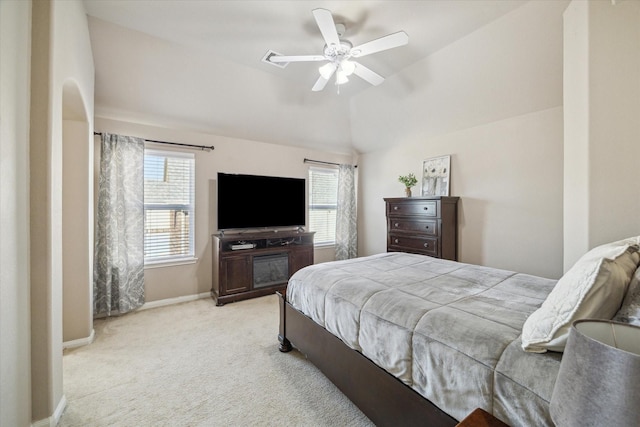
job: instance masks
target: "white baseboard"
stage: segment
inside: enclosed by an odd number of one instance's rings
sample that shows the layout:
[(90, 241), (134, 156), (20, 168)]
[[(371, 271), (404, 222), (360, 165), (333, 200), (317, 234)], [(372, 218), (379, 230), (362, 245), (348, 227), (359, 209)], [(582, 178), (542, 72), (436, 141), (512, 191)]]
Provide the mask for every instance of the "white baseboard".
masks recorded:
[(136, 310), (138, 311), (155, 308), (165, 306), (186, 302), (198, 300), (199, 299), (210, 298), (211, 296), (210, 292), (203, 293), (172, 298), (149, 302), (144, 304)]
[[(155, 308), (186, 302), (194, 301), (199, 299), (210, 298), (212, 293), (206, 292), (204, 293), (184, 296), (154, 301), (146, 303), (141, 306), (133, 311), (132, 312), (140, 311)], [(100, 319), (110, 317), (105, 313), (99, 315), (95, 315), (93, 319)], [(112, 311), (110, 316), (118, 316), (121, 314), (117, 311)]]
[(31, 424), (32, 427), (56, 427), (59, 422), (62, 415), (65, 409), (67, 404), (66, 397), (63, 395), (57, 406), (55, 411), (54, 411), (53, 415), (45, 419), (39, 420)]
[(90, 344), (94, 341), (95, 337), (95, 330), (92, 329), (91, 333), (89, 337), (63, 342), (63, 349), (75, 348), (84, 346)]
[(67, 402), (65, 395), (63, 395), (53, 415), (53, 423), (52, 427), (54, 427), (58, 424), (63, 413), (66, 408)]
[[(178, 297), (149, 302), (144, 304), (135, 311), (137, 311), (149, 309), (197, 300), (211, 297), (210, 291), (203, 293)], [(90, 336), (85, 338), (64, 342), (63, 343), (63, 349), (75, 348), (91, 344), (95, 339), (95, 330), (92, 329)], [(96, 316), (96, 318), (100, 318), (107, 317), (104, 315), (102, 316)]]

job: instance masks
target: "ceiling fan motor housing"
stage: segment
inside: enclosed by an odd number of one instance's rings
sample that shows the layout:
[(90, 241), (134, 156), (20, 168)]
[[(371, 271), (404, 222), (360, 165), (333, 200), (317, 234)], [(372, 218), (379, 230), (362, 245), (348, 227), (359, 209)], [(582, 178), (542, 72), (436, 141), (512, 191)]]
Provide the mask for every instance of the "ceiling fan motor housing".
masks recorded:
[(333, 45), (325, 45), (324, 52), (325, 57), (329, 60), (333, 62), (339, 62), (352, 56), (351, 50), (353, 46), (349, 41), (344, 40), (340, 40), (340, 45), (331, 44)]

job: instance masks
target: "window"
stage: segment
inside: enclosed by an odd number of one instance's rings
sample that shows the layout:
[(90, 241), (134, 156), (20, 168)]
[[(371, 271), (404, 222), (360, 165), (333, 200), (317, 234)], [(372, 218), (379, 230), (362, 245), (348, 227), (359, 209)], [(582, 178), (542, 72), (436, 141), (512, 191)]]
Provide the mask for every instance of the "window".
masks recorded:
[(145, 263), (153, 263), (173, 261), (194, 257), (194, 155), (190, 153), (150, 150), (146, 149), (144, 159), (144, 253)]
[(309, 227), (310, 231), (315, 231), (314, 241), (316, 245), (322, 245), (335, 244), (337, 201), (338, 169), (320, 168), (314, 168), (309, 169)]

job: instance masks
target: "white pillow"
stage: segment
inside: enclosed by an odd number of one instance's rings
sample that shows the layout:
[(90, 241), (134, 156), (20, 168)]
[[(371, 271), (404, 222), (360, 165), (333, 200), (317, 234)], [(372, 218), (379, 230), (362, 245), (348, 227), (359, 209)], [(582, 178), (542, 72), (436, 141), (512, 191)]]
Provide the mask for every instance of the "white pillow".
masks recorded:
[(591, 250), (578, 260), (574, 266), (561, 278), (538, 310), (532, 313), (525, 322), (522, 333), (522, 347), (525, 351), (543, 353), (548, 350), (563, 352), (571, 324), (576, 320), (586, 318), (611, 319), (620, 307), (632, 277), (640, 261), (638, 247), (640, 236), (599, 246)]
[(615, 321), (627, 323), (640, 326), (640, 268), (638, 268), (635, 273), (631, 281), (625, 297), (623, 301), (622, 306), (613, 319)]

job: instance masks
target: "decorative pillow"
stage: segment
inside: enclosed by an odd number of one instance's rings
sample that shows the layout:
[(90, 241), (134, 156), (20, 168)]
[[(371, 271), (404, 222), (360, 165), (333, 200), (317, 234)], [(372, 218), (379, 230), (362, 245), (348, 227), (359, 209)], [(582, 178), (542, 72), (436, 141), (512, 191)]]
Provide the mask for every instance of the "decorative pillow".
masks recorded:
[(525, 322), (522, 333), (522, 348), (526, 351), (543, 353), (548, 350), (563, 352), (567, 340), (571, 324), (578, 319), (589, 318), (611, 319), (619, 309), (621, 305), (632, 277), (640, 261), (638, 251), (640, 236), (599, 246), (586, 253), (576, 263), (559, 281), (538, 310), (532, 313)]
[(638, 268), (635, 273), (630, 283), (629, 288), (620, 309), (612, 320), (640, 326), (640, 268)]

